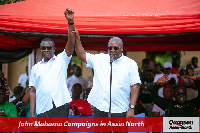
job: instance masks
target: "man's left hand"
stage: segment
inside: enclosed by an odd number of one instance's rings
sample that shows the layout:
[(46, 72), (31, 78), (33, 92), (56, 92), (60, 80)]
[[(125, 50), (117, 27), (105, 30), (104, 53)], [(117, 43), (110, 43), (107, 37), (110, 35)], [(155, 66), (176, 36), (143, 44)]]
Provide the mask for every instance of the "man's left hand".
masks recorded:
[(126, 117), (134, 117), (134, 113), (135, 109), (133, 109), (129, 108), (127, 112)]

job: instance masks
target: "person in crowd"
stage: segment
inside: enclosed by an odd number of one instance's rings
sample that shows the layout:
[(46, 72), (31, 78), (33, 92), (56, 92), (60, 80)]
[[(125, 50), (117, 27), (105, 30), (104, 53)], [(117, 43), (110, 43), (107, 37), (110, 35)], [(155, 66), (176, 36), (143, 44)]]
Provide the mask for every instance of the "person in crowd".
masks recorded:
[[(95, 107), (94, 112), (94, 117), (134, 117), (134, 107), (136, 103), (138, 95), (139, 88), (141, 83), (138, 71), (137, 63), (133, 60), (123, 55), (122, 50), (123, 52), (123, 43), (121, 39), (117, 37), (113, 37), (109, 40), (108, 45), (108, 54), (102, 54), (104, 53), (94, 55), (89, 53), (86, 53), (84, 49), (81, 44), (80, 37), (77, 30), (75, 28), (76, 43), (75, 47), (77, 55), (82, 61), (86, 63), (86, 67), (93, 68), (94, 72), (93, 87), (88, 97), (88, 102)], [(112, 82), (110, 82), (111, 65), (112, 67)], [(110, 84), (111, 86), (111, 98), (110, 95)], [(131, 97), (130, 95), (131, 92)], [(110, 105), (111, 102), (111, 107)]]
[(198, 58), (197, 57), (193, 57), (191, 60), (192, 64), (194, 67), (194, 71), (197, 77), (200, 77), (200, 66), (198, 66)]
[[(76, 66), (73, 67), (73, 72), (74, 74), (69, 78), (67, 78), (66, 83), (70, 93), (70, 96), (72, 96), (72, 86), (76, 83), (80, 83), (82, 86), (83, 90), (87, 89), (88, 83), (87, 85), (87, 80), (81, 76), (82, 71), (80, 67), (76, 65)], [(82, 93), (80, 98), (83, 99), (83, 93)]]
[(150, 67), (149, 60), (150, 59), (146, 58), (142, 60), (142, 66), (139, 70), (139, 73), (142, 73), (146, 70), (144, 69), (149, 69)]
[(73, 112), (72, 115), (77, 116), (91, 116), (92, 114), (90, 104), (88, 102), (81, 99), (80, 98), (80, 93), (81, 95), (83, 88), (82, 90), (82, 85), (79, 83), (75, 83), (77, 84), (74, 84), (71, 91), (72, 91), (72, 100), (69, 104), (69, 108), (72, 109)]
[(162, 65), (160, 63), (156, 63), (155, 66), (153, 77), (154, 77), (158, 74), (163, 74), (162, 69)]
[(160, 87), (158, 94), (159, 94), (159, 96), (163, 97), (163, 86), (170, 83), (173, 84), (177, 85), (178, 81), (176, 74), (173, 74), (171, 73), (172, 65), (170, 62), (165, 62), (163, 66), (163, 71), (165, 72), (161, 74), (157, 74), (154, 78), (154, 83), (157, 82), (158, 79), (164, 75), (166, 75), (167, 74), (169, 78), (168, 77), (168, 81), (164, 84), (163, 83), (161, 87), (160, 85), (161, 89)]
[(92, 71), (92, 75), (88, 77), (87, 76), (87, 80), (86, 78), (88, 86), (87, 89), (84, 90), (84, 95), (83, 99), (86, 100), (87, 100), (89, 94), (93, 86), (93, 81), (94, 71), (95, 70), (91, 69)]
[[(28, 80), (26, 83), (26, 89), (25, 94), (22, 100), (22, 106), (26, 112), (26, 117), (30, 117), (30, 89), (28, 85)], [(35, 116), (37, 116), (36, 112), (36, 108), (35, 111)]]
[(9, 102), (13, 103), (15, 105), (22, 103), (22, 98), (24, 97), (25, 93), (25, 88), (24, 88), (21, 86), (16, 86), (14, 89), (14, 96), (13, 97), (9, 99)]
[(6, 101), (5, 97), (6, 99), (6, 91), (4, 87), (0, 86), (0, 117), (17, 117), (17, 112), (16, 108), (13, 103), (11, 103), (7, 101)]
[[(198, 97), (194, 99), (186, 101), (187, 95), (187, 89), (181, 86), (176, 86), (174, 91), (174, 95), (175, 101), (174, 101), (171, 99), (165, 99), (159, 96), (158, 95), (158, 90), (160, 87), (160, 85), (166, 83), (169, 77), (167, 76), (169, 75), (163, 75), (162, 77), (158, 79), (153, 88), (151, 93), (151, 97), (154, 103), (156, 104), (166, 112), (165, 115), (168, 117), (193, 117), (197, 116), (197, 109), (199, 109), (200, 101), (200, 95), (198, 95)], [(189, 75), (187, 75), (186, 74), (187, 78), (191, 79), (195, 82), (195, 86), (199, 89), (200, 89), (200, 79), (199, 81), (193, 71), (189, 69), (189, 71), (188, 69)]]
[(28, 79), (28, 66), (26, 66), (25, 71), (26, 73), (20, 75), (19, 80), (18, 78), (18, 83), (20, 87), (21, 85), (24, 89), (26, 86), (26, 82)]
[[(198, 91), (193, 80), (192, 79), (188, 79), (184, 74), (184, 76), (180, 76), (178, 80), (178, 85), (185, 87), (187, 90), (187, 99), (185, 100), (190, 100), (196, 98), (198, 95)], [(186, 75), (189, 75), (188, 69), (189, 71), (189, 69), (194, 72), (194, 68), (192, 64), (188, 64), (186, 67)]]
[(154, 77), (153, 79), (153, 73), (152, 69), (148, 69), (144, 71), (144, 77), (145, 78), (141, 79), (142, 83), (140, 87), (140, 94), (139, 98), (142, 102), (145, 109), (148, 115), (146, 116), (151, 117), (152, 115), (152, 113), (153, 103), (150, 96), (150, 90), (152, 89)]
[(174, 58), (172, 62), (173, 62), (172, 65), (172, 69), (171, 70), (172, 74), (176, 74), (178, 78), (179, 74), (179, 71), (181, 68), (180, 64), (181, 62), (179, 57), (175, 57), (177, 58)]
[(6, 98), (6, 101), (9, 101), (9, 96), (11, 92), (8, 86), (7, 80), (4, 78), (4, 74), (1, 70), (0, 73), (0, 87), (1, 87), (5, 88), (6, 92), (5, 91), (6, 96), (5, 100)]
[[(175, 85), (171, 84), (166, 84), (163, 88), (163, 93), (164, 99), (173, 99), (174, 92), (173, 87)], [(163, 110), (155, 104), (154, 105), (152, 111), (152, 116), (155, 117), (164, 117), (165, 111)]]
[(69, 113), (69, 103), (71, 99), (66, 83), (67, 73), (67, 69), (68, 65), (70, 62), (74, 48), (74, 41), (75, 43), (74, 33), (70, 32), (74, 30), (73, 20), (74, 14), (72, 10), (68, 9), (66, 9), (65, 13), (64, 13), (66, 18), (68, 21), (68, 41), (65, 47), (65, 50), (56, 56), (54, 55), (55, 49), (55, 43), (52, 39), (48, 38), (43, 39), (40, 44), (41, 54), (42, 52), (43, 59), (32, 67), (29, 84), (30, 88), (31, 86), (30, 95), (30, 115), (31, 117), (35, 117), (35, 107), (36, 109), (37, 117), (67, 117)]

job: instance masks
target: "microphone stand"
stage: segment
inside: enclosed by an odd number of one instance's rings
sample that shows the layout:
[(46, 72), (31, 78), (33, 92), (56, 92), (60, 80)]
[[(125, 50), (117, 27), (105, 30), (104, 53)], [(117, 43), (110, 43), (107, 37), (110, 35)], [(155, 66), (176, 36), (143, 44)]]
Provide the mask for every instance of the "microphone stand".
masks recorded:
[(111, 70), (110, 73), (110, 101), (109, 108), (108, 117), (111, 117), (111, 93), (112, 79), (112, 61), (110, 61)]

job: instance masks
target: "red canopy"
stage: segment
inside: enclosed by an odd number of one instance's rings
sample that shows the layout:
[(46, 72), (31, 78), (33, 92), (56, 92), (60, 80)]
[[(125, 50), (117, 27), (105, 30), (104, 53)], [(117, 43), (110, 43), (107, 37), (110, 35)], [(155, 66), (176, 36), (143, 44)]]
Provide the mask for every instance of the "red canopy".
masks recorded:
[(58, 48), (64, 48), (64, 46), (67, 41), (67, 21), (64, 16), (64, 10), (69, 7), (75, 11), (75, 25), (79, 32), (82, 36), (81, 40), (86, 50), (106, 50), (107, 43), (111, 36), (115, 35), (121, 37), (124, 43), (124, 50), (129, 51), (166, 51), (189, 50), (200, 50), (200, 4), (200, 0), (184, 0), (180, 1), (170, 0), (113, 0), (55, 0), (26, 0), (26, 1), (0, 6), (0, 49), (15, 49), (23, 47), (37, 47), (40, 40), (45, 37), (52, 37), (56, 42)]

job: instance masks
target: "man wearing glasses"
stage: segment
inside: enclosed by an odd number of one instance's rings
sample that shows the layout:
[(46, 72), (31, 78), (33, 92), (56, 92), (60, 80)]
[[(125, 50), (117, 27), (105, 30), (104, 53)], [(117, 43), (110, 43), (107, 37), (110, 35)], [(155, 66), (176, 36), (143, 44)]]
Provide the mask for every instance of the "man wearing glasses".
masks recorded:
[[(133, 60), (123, 55), (123, 43), (121, 39), (117, 37), (111, 38), (108, 43), (108, 54), (102, 54), (104, 53), (96, 54), (91, 54), (86, 52), (82, 46), (79, 35), (77, 30), (75, 30), (76, 43), (75, 47), (77, 55), (82, 61), (86, 63), (86, 67), (94, 68), (93, 86), (88, 97), (88, 102), (95, 107), (94, 112), (94, 117), (109, 117), (111, 114), (111, 117), (134, 117), (134, 108), (138, 95), (138, 91), (141, 83), (138, 71), (137, 63)], [(110, 80), (111, 66), (112, 64), (111, 98), (110, 97)], [(111, 102), (111, 108), (109, 112), (110, 100)]]
[(35, 106), (36, 108), (36, 112), (38, 117), (67, 117), (69, 112), (69, 110), (68, 103), (71, 102), (71, 98), (68, 89), (66, 85), (67, 71), (68, 65), (70, 61), (72, 56), (71, 56), (74, 50), (74, 34), (70, 31), (74, 30), (73, 19), (74, 16), (73, 11), (69, 10), (71, 9), (66, 9), (65, 14), (65, 16), (68, 21), (68, 41), (65, 47), (65, 50), (61, 53), (56, 56), (54, 55), (55, 49), (55, 43), (52, 39), (48, 38), (43, 39), (40, 44), (41, 51), (43, 58), (40, 62), (33, 66), (30, 77), (29, 86), (31, 87), (30, 94), (30, 117), (35, 117)]

